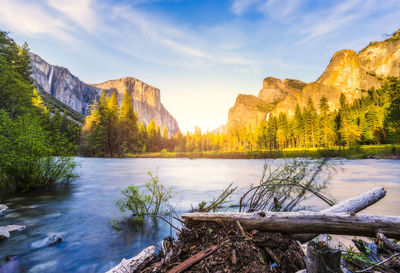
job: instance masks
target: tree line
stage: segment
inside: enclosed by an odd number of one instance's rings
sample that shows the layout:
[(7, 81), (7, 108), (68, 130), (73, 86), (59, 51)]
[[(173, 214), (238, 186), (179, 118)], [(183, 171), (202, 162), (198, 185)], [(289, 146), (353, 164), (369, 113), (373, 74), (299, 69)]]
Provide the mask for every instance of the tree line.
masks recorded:
[(126, 90), (120, 107), (117, 100), (117, 96), (114, 90), (110, 96), (103, 90), (100, 99), (93, 104), (90, 114), (86, 118), (82, 131), (80, 148), (80, 152), (85, 156), (118, 157), (136, 153), (149, 152), (155, 152), (169, 147), (170, 143), (167, 127), (164, 124), (162, 132), (159, 124), (158, 126), (153, 118), (149, 124), (139, 121), (138, 115), (133, 107), (131, 94)]
[(238, 127), (231, 128), (225, 133), (214, 134), (210, 132), (202, 133), (200, 127), (195, 127), (194, 132), (188, 132), (184, 135), (179, 131), (174, 135), (169, 134), (165, 124), (162, 131), (153, 119), (148, 125), (139, 121), (137, 114), (133, 109), (131, 96), (127, 90), (119, 108), (115, 91), (110, 97), (104, 91), (99, 101), (95, 103), (91, 114), (87, 117), (82, 133), (81, 153), (87, 156), (104, 156), (119, 157), (130, 153), (155, 152), (163, 151), (178, 152), (226, 151), (257, 151), (276, 150), (288, 148), (314, 148), (351, 147), (355, 145), (368, 144), (399, 143), (400, 137), (399, 111), (400, 83), (399, 78), (387, 78), (382, 88), (369, 90), (360, 98), (348, 103), (345, 95), (341, 94), (339, 108), (330, 112), (327, 98), (322, 96), (317, 109), (311, 98), (305, 107), (296, 106), (294, 116), (288, 116), (285, 112), (277, 115), (268, 114), (266, 119), (256, 126)]

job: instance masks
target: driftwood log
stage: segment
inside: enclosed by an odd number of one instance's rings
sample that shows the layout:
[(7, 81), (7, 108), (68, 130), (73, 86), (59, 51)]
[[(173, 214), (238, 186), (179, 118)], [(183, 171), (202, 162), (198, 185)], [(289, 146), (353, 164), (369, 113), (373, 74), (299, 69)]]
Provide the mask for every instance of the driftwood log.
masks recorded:
[(332, 213), (310, 212), (303, 211), (301, 212), (269, 212), (239, 213), (186, 213), (181, 217), (188, 221), (203, 221), (230, 222), (235, 223), (237, 219), (241, 225), (246, 229), (250, 230), (255, 229), (272, 232), (277, 232), (289, 234), (300, 234), (304, 233), (311, 234), (322, 234), (320, 233), (334, 234), (368, 236), (375, 236), (378, 231), (391, 238), (400, 239), (400, 217), (375, 215), (369, 215), (338, 213)]
[(156, 250), (154, 246), (150, 246), (145, 249), (140, 253), (136, 256), (130, 259), (122, 259), (121, 263), (116, 266), (112, 269), (107, 272), (108, 273), (133, 273), (140, 272), (140, 270), (144, 268), (147, 263), (151, 261), (154, 257), (155, 250)]
[[(352, 197), (319, 212), (324, 213), (352, 213), (352, 212), (356, 213), (366, 208), (375, 203), (381, 199), (386, 195), (386, 190), (382, 187), (376, 187), (362, 194)], [(292, 236), (291, 235), (292, 239), (297, 240), (303, 243), (311, 240), (320, 234), (297, 234)]]

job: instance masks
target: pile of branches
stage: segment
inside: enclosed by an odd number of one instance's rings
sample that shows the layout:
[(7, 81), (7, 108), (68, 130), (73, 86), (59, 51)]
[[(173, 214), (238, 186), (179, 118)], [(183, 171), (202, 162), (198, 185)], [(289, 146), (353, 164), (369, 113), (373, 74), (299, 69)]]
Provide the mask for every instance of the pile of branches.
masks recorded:
[(187, 221), (176, 239), (170, 238), (163, 241), (161, 250), (155, 259), (160, 261), (151, 264), (141, 271), (142, 273), (159, 272), (182, 272), (173, 270), (198, 253), (212, 247), (217, 248), (214, 252), (188, 267), (184, 272), (232, 272), (296, 272), (305, 268), (304, 253), (298, 243), (279, 233), (271, 233), (254, 230), (250, 233), (245, 232), (238, 222), (235, 224), (227, 224), (211, 222), (205, 222), (193, 224)]
[(361, 239), (353, 239), (353, 242), (357, 249), (350, 247), (346, 249), (342, 256), (342, 265), (351, 272), (355, 272), (359, 273), (364, 272), (373, 272), (377, 271), (390, 273), (393, 272), (400, 272), (400, 245), (395, 241), (389, 240), (386, 236), (381, 233), (377, 233), (376, 238), (371, 238), (370, 243)]

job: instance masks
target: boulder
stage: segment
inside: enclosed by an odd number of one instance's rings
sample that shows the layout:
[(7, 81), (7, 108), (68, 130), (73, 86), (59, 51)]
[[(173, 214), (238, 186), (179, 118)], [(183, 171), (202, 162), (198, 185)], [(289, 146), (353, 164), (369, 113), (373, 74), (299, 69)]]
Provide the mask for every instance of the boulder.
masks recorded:
[(0, 215), (4, 214), (5, 212), (8, 208), (6, 205), (0, 204)]
[(6, 225), (8, 226), (4, 226), (0, 227), (2, 228), (9, 232), (17, 231), (21, 231), (25, 229), (26, 227), (27, 226), (17, 225)]
[(8, 239), (10, 236), (10, 234), (7, 230), (2, 227), (0, 227), (0, 240), (4, 239)]
[(51, 234), (50, 236), (46, 238), (47, 240), (47, 245), (50, 246), (58, 244), (62, 242), (63, 240), (63, 239), (60, 235), (56, 234)]

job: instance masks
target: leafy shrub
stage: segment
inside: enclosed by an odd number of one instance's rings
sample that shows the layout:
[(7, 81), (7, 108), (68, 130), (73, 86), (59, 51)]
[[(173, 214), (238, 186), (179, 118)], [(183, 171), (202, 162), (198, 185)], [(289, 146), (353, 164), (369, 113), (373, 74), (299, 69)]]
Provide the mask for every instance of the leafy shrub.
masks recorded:
[(149, 170), (148, 175), (150, 176), (150, 180), (145, 184), (145, 189), (141, 192), (138, 187), (134, 185), (129, 186), (124, 190), (120, 190), (123, 195), (122, 199), (116, 202), (116, 205), (119, 206), (121, 211), (125, 212), (130, 211), (133, 218), (131, 219), (135, 222), (140, 223), (144, 223), (145, 216), (160, 216), (158, 215), (169, 213), (168, 202), (172, 197), (172, 190), (166, 187), (160, 183), (158, 174), (154, 176)]
[[(55, 142), (49, 131), (45, 130), (41, 125), (39, 117), (29, 114), (22, 115), (12, 120), (6, 112), (0, 110), (0, 188), (10, 191), (27, 191), (48, 188), (58, 184), (68, 183), (78, 176), (74, 171), (76, 164), (72, 157), (67, 156), (70, 151), (62, 145), (59, 141)], [(60, 156), (53, 156), (56, 154)]]

